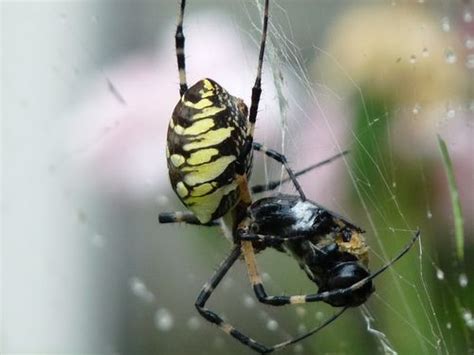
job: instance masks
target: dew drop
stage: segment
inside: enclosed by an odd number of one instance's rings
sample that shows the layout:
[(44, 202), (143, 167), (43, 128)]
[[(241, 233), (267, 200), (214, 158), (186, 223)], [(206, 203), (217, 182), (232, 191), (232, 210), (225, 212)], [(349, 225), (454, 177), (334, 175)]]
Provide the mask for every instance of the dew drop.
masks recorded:
[(466, 323), (472, 320), (472, 315), (471, 311), (467, 310), (464, 310), (462, 314), (462, 317)]
[(411, 64), (415, 64), (417, 61), (417, 59), (416, 54), (415, 56), (414, 54), (410, 56), (409, 61)]
[(468, 279), (466, 274), (465, 273), (461, 273), (459, 276), (458, 281), (461, 287), (463, 288), (467, 287), (468, 283)]
[(104, 247), (106, 243), (106, 239), (103, 235), (96, 233), (92, 236), (91, 241), (92, 245), (95, 247), (99, 248), (103, 248)]
[(452, 119), (454, 118), (456, 114), (456, 110), (453, 108), (449, 108), (449, 106), (446, 112), (446, 118), (448, 119)]
[(323, 320), (324, 316), (324, 313), (320, 311), (319, 311), (317, 312), (316, 312), (315, 316), (318, 321), (319, 321)]
[(256, 302), (254, 298), (249, 295), (244, 295), (243, 302), (244, 306), (248, 308), (253, 308), (255, 306)]
[(433, 216), (431, 210), (428, 210), (427, 213), (427, 217), (428, 219), (432, 219)]
[(419, 113), (421, 110), (421, 105), (418, 103), (416, 103), (413, 108), (412, 111), (413, 114), (415, 115), (419, 114)]
[(451, 329), (452, 327), (452, 325), (449, 321), (446, 325), (447, 330), (448, 329)]
[(171, 313), (165, 308), (161, 308), (156, 311), (154, 317), (154, 322), (157, 329), (161, 331), (169, 331), (173, 328), (174, 324), (174, 319)]
[(135, 276), (129, 279), (129, 286), (133, 294), (139, 298), (140, 299), (148, 303), (152, 303), (154, 301), (155, 297), (151, 291), (149, 291), (147, 287), (143, 281), (139, 278)]
[(463, 15), (463, 19), (465, 23), (471, 23), (473, 20), (473, 15), (470, 11), (466, 10)]
[(296, 313), (300, 318), (301, 316), (301, 318), (305, 316), (307, 312), (305, 308), (301, 306), (297, 306), (296, 309)]
[(302, 344), (296, 344), (293, 348), (294, 353), (302, 353), (304, 350), (304, 348)]
[(428, 58), (430, 54), (428, 48), (424, 47), (426, 48), (423, 48), (422, 52), (422, 56), (426, 58), (427, 56)]
[(155, 200), (157, 205), (160, 207), (167, 207), (169, 204), (169, 198), (165, 195), (158, 195)]
[(277, 321), (272, 319), (269, 319), (266, 324), (267, 329), (271, 331), (276, 331), (278, 329), (279, 325)]
[(271, 281), (271, 277), (268, 273), (264, 272), (262, 274), (262, 280), (265, 282), (269, 282)]
[(201, 324), (201, 322), (199, 318), (195, 316), (193, 316), (188, 319), (187, 324), (188, 328), (192, 330), (196, 330), (200, 328)]
[(445, 17), (441, 18), (441, 27), (444, 32), (449, 32), (451, 29), (450, 21), (448, 17)]
[(306, 333), (307, 331), (307, 329), (305, 325), (304, 324), (300, 324), (297, 329), (298, 334), (300, 334), (301, 335)]
[(450, 48), (446, 48), (444, 52), (445, 56), (445, 59), (448, 64), (452, 64), (456, 63), (457, 59), (457, 57), (453, 50)]
[(444, 272), (440, 269), (438, 268), (436, 272), (436, 276), (438, 279), (439, 280), (444, 280), (445, 274), (444, 276)]
[(468, 49), (474, 49), (474, 37), (472, 37), (468, 36), (468, 38), (467, 36), (464, 42), (465, 47)]
[(465, 64), (467, 69), (474, 69), (474, 54), (469, 54), (466, 56), (466, 60)]
[(235, 282), (233, 281), (235, 280), (229, 277), (227, 278), (225, 278), (221, 285), (223, 290), (227, 291), (232, 288)]

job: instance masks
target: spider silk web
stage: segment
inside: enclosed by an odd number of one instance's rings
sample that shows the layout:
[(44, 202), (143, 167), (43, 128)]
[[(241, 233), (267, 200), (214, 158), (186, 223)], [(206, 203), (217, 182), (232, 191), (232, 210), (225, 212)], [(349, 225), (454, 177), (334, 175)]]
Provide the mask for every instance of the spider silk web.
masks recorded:
[[(250, 351), (202, 319), (193, 306), (198, 292), (230, 249), (220, 229), (157, 224), (158, 212), (184, 210), (169, 186), (164, 152), (168, 120), (179, 97), (174, 42), (176, 3), (126, 2), (113, 3), (70, 2), (2, 3), (6, 15), (2, 93), (5, 103), (4, 146), (4, 236), (2, 243), (2, 353), (35, 352), (53, 353), (242, 354)], [(473, 99), (474, 11), (472, 2), (392, 1), (358, 2), (357, 6), (344, 1), (295, 2), (271, 0), (269, 33), (262, 82), (263, 93), (256, 125), (256, 141), (284, 153), (296, 171), (349, 149), (347, 156), (298, 177), (308, 198), (343, 216), (363, 228), (370, 251), (370, 270), (375, 271), (399, 253), (419, 227), (422, 237), (406, 255), (374, 280), (376, 290), (365, 305), (348, 311), (326, 329), (280, 352), (287, 354), (473, 354), (472, 249), (473, 180)], [(187, 1), (185, 22), (188, 85), (208, 76), (250, 105), (251, 87), (255, 79), (262, 12), (261, 1)], [(251, 289), (243, 263), (237, 262), (211, 297), (208, 307), (251, 337), (269, 346), (309, 331), (337, 311), (324, 303), (271, 308), (258, 303)], [(259, 268), (269, 294), (306, 294), (318, 291), (290, 256), (269, 250), (258, 255)], [(445, 141), (452, 160), (464, 221), (464, 258), (457, 253), (452, 205), (443, 161), (437, 142), (437, 133)], [(287, 178), (280, 165), (255, 153), (252, 184)], [(288, 183), (265, 195), (297, 192)]]

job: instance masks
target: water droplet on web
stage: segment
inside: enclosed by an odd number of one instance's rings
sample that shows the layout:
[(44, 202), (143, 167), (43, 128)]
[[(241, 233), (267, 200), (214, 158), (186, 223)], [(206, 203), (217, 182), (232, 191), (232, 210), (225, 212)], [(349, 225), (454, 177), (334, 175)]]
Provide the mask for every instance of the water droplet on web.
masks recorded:
[(444, 52), (445, 56), (445, 60), (448, 64), (452, 64), (456, 63), (457, 59), (457, 57), (453, 50), (450, 48), (446, 48)]
[(297, 344), (293, 347), (293, 351), (296, 353), (302, 353), (304, 350), (304, 348), (302, 344)]
[(223, 282), (222, 280), (222, 289), (227, 291), (227, 290), (231, 289), (235, 282), (233, 281), (235, 280), (229, 277), (227, 278), (225, 278)]
[(300, 318), (301, 316), (301, 318), (305, 316), (307, 311), (306, 310), (305, 308), (301, 306), (297, 306), (296, 309), (296, 313)]
[(444, 32), (449, 32), (451, 30), (450, 21), (448, 17), (445, 17), (441, 18), (441, 27)]
[(103, 248), (104, 247), (106, 243), (106, 239), (103, 235), (96, 233), (92, 236), (91, 241), (92, 245), (95, 247), (99, 248)]
[(167, 207), (169, 204), (169, 198), (165, 195), (160, 195), (156, 197), (156, 202), (159, 207)]
[(430, 219), (433, 217), (431, 210), (428, 210), (427, 213), (427, 218)]
[(266, 283), (271, 281), (271, 277), (268, 273), (264, 272), (262, 274), (262, 279), (265, 283), (266, 281)]
[(473, 20), (473, 14), (468, 10), (466, 10), (463, 15), (463, 19), (465, 23), (471, 23)]
[(415, 64), (417, 60), (417, 59), (416, 55), (411, 55), (409, 59), (409, 61), (411, 64)]
[(266, 324), (267, 329), (271, 331), (276, 331), (278, 329), (279, 325), (277, 321), (272, 319), (269, 319)]
[(256, 302), (254, 298), (249, 295), (244, 295), (243, 302), (244, 306), (248, 308), (253, 308), (255, 306)]
[(157, 329), (161, 331), (169, 331), (173, 328), (174, 324), (174, 319), (171, 313), (165, 308), (161, 308), (156, 311), (154, 317), (154, 323)]
[(436, 272), (436, 276), (438, 279), (439, 280), (444, 280), (444, 276), (445, 276), (443, 271), (441, 269), (437, 269)]
[(304, 324), (300, 324), (297, 329), (298, 334), (302, 335), (303, 334), (307, 332), (307, 329), (305, 325)]
[(416, 103), (413, 108), (412, 113), (416, 115), (421, 111), (421, 105), (418, 103)]
[(468, 283), (468, 279), (466, 274), (465, 273), (461, 273), (459, 276), (458, 281), (461, 287), (465, 288), (466, 286), (467, 288)]
[(129, 279), (129, 286), (133, 294), (139, 298), (140, 299), (148, 303), (152, 303), (154, 301), (155, 297), (152, 292), (148, 290), (148, 289), (144, 282), (139, 278), (134, 276)]
[(200, 328), (201, 324), (201, 322), (199, 318), (195, 316), (193, 316), (188, 319), (187, 324), (188, 328), (192, 330), (196, 330)]
[(474, 49), (474, 37), (467, 36), (469, 37), (466, 37), (464, 44), (467, 49)]
[(474, 69), (474, 54), (470, 54), (466, 56), (466, 60), (465, 64), (467, 69)]
[(323, 320), (324, 316), (324, 313), (320, 311), (319, 311), (317, 312), (316, 312), (315, 316), (318, 321), (319, 321)]
[(448, 329), (451, 329), (452, 327), (452, 325), (449, 321), (446, 325), (447, 330)]
[(468, 324), (473, 320), (471, 311), (467, 310), (463, 310), (462, 315), (463, 320)]
[(446, 118), (448, 119), (452, 119), (454, 118), (456, 114), (456, 110), (453, 108), (448, 107), (446, 111)]
[(428, 48), (424, 47), (426, 48), (423, 48), (422, 52), (422, 56), (426, 58), (427, 56), (428, 58), (430, 54)]

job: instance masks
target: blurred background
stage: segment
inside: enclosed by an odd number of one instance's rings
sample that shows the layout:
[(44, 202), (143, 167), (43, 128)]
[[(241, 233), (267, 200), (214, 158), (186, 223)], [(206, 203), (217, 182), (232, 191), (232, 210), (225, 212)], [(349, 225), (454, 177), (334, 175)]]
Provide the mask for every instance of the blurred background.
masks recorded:
[[(183, 209), (169, 185), (165, 157), (166, 130), (173, 108), (179, 99), (174, 40), (177, 6), (176, 1), (38, 2), (2, 2), (2, 214), (1, 353), (183, 354), (246, 353), (251, 352), (200, 318), (194, 307), (196, 295), (231, 247), (218, 229), (178, 225), (158, 225), (157, 213)], [(373, 271), (400, 251), (419, 227), (423, 238), (404, 258), (375, 280), (376, 292), (363, 308), (352, 309), (327, 328), (281, 353), (328, 354), (473, 354), (474, 154), (474, 6), (472, 1), (301, 1), (271, 0), (271, 28), (264, 66), (263, 95), (257, 120), (256, 140), (285, 153), (296, 170), (349, 148), (348, 156), (300, 177), (307, 196), (365, 228)], [(262, 6), (261, 1), (188, 1), (185, 18), (188, 84), (209, 76), (248, 104), (256, 70)], [(270, 345), (307, 331), (336, 312), (323, 303), (274, 309), (256, 302), (243, 265), (237, 263), (211, 298), (209, 306), (252, 337)], [(271, 294), (316, 293), (316, 289), (290, 257), (269, 249), (259, 256), (259, 266)], [(251, 182), (260, 183), (285, 176), (279, 165), (257, 156)], [(443, 162), (437, 135), (444, 139), (453, 167)], [(457, 189), (448, 181), (447, 172), (454, 174)], [(452, 196), (462, 209), (453, 213)], [(294, 193), (292, 186), (283, 186), (282, 192)]]

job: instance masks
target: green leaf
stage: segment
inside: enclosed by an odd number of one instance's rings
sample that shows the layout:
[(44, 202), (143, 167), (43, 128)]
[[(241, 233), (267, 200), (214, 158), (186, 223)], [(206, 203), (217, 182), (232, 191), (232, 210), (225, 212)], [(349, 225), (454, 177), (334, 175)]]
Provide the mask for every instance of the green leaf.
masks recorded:
[(448, 183), (452, 206), (454, 220), (455, 234), (456, 248), (458, 259), (462, 262), (464, 258), (464, 231), (463, 227), (464, 223), (462, 213), (461, 204), (459, 196), (459, 192), (454, 175), (454, 171), (452, 163), (445, 141), (437, 134), (439, 148), (440, 148), (444, 166), (446, 172)]

